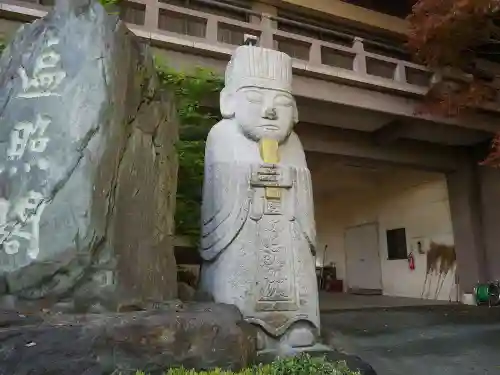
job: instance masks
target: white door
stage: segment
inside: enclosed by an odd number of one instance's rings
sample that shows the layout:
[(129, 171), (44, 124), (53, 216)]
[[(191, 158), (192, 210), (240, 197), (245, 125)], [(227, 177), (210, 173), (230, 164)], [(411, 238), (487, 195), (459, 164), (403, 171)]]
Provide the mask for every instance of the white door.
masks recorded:
[(379, 254), (378, 227), (377, 223), (371, 223), (358, 226), (347, 228), (345, 234), (345, 242), (347, 277), (347, 284), (350, 290), (382, 291), (381, 270), (381, 266)]

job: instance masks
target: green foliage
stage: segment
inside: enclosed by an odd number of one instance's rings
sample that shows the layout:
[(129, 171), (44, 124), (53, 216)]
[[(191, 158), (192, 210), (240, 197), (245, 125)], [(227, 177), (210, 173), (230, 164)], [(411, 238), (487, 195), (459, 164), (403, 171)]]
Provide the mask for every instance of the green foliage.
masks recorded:
[(157, 60), (156, 64), (159, 77), (163, 85), (175, 91), (178, 102), (178, 113), (180, 121), (179, 141), (176, 145), (179, 159), (178, 185), (175, 220), (176, 224), (176, 234), (186, 236), (195, 244), (199, 239), (200, 214), (204, 165), (203, 162), (204, 158), (205, 140), (210, 129), (220, 119), (220, 115), (203, 106), (204, 102), (216, 96), (223, 86), (223, 80), (209, 70), (198, 68), (191, 72), (180, 72), (170, 68)]
[(344, 361), (340, 362), (332, 362), (328, 361), (324, 358), (318, 357), (312, 357), (307, 354), (302, 354), (301, 356), (286, 358), (276, 361), (269, 365), (265, 372), (261, 373), (264, 375), (359, 375), (359, 372), (354, 372), (349, 369)]
[[(165, 375), (360, 375), (359, 371), (356, 372), (350, 371), (345, 362), (330, 362), (323, 358), (313, 358), (306, 354), (299, 356), (278, 360), (268, 365), (261, 365), (250, 368), (244, 369), (238, 372), (234, 372), (217, 369), (210, 371), (202, 371), (198, 372), (194, 370), (189, 370), (182, 368), (169, 369)], [(137, 372), (136, 375), (147, 375), (142, 372)]]
[(100, 3), (105, 7), (109, 6), (116, 5), (122, 1), (120, 0), (99, 0)]
[(123, 1), (121, 0), (99, 0), (99, 1), (103, 6), (108, 13), (113, 14), (117, 14), (117, 10), (116, 6), (117, 6)]

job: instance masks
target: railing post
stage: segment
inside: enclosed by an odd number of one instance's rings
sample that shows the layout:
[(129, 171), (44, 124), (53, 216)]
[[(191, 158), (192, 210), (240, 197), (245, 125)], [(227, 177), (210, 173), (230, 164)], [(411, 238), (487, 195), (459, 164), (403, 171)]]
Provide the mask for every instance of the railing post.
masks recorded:
[(434, 72), (430, 80), (430, 86), (435, 85), (442, 82), (443, 80), (443, 74), (440, 72)]
[(407, 83), (406, 72), (406, 66), (401, 62), (399, 62), (396, 67), (394, 76), (394, 80), (401, 83)]
[[(272, 17), (273, 16), (277, 16), (277, 7), (270, 4), (268, 4), (258, 1), (253, 1), (251, 9), (254, 12), (262, 14), (260, 15), (266, 14)], [(249, 22), (254, 24), (258, 24), (262, 21), (262, 16), (260, 17), (256, 15), (252, 15), (251, 14)], [(276, 25), (273, 25), (273, 28), (276, 28)]]
[(218, 42), (218, 19), (210, 15), (207, 17), (206, 34), (206, 38), (209, 42), (216, 43)]
[(309, 54), (309, 62), (314, 65), (321, 65), (322, 63), (322, 53), (321, 44), (319, 40), (315, 40), (311, 45), (310, 47)]
[(354, 59), (354, 63), (353, 70), (354, 71), (360, 74), (367, 74), (367, 68), (366, 57), (363, 43), (363, 39), (355, 36), (354, 40), (353, 47), (352, 47), (356, 55)]
[(154, 30), (158, 29), (159, 15), (159, 9), (158, 0), (146, 0), (145, 19), (145, 27), (149, 30)]
[(271, 15), (266, 14), (262, 14), (261, 23), (261, 31), (260, 42), (259, 44), (261, 47), (273, 49), (274, 47), (274, 32), (273, 21), (270, 16)]
[(261, 33), (259, 43), (260, 46), (266, 48), (273, 48), (273, 50), (275, 46), (274, 37), (274, 32), (277, 27), (277, 23), (271, 18), (277, 15), (277, 9), (275, 6), (258, 1), (254, 1), (252, 5), (252, 10), (261, 13), (260, 19), (256, 16), (250, 16), (250, 22), (256, 24), (260, 23), (261, 29)]

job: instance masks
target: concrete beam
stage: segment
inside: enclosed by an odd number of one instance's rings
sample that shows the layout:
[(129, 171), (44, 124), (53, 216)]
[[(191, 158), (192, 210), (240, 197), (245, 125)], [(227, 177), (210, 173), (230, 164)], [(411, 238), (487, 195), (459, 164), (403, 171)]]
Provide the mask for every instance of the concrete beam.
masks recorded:
[(27, 6), (21, 2), (13, 2), (8, 4), (0, 4), (0, 16), (4, 16), (10, 19), (17, 20), (21, 22), (31, 22), (36, 19), (40, 18), (46, 15), (47, 12), (42, 7), (37, 4), (30, 4)]
[(370, 133), (304, 123), (299, 123), (296, 129), (306, 151), (330, 154), (340, 156), (393, 164), (406, 167), (445, 173), (457, 170), (464, 159), (466, 154), (463, 148), (435, 145), (425, 142), (402, 140), (386, 146), (378, 145)]
[(418, 119), (452, 125), (495, 133), (500, 131), (500, 124), (498, 115), (477, 112), (475, 113), (464, 113), (457, 117), (439, 117), (417, 111), (422, 102), (418, 98), (371, 90), (363, 87), (358, 87), (322, 79), (297, 75), (298, 76), (294, 76), (293, 87), (293, 92), (295, 96), (370, 110), (376, 112), (388, 114), (399, 117), (413, 119)]
[(313, 1), (303, 0), (282, 0), (279, 2), (283, 5), (293, 6), (295, 8), (299, 8), (302, 12), (325, 16), (333, 17), (342, 22), (364, 28), (372, 27), (380, 29), (382, 31), (393, 33), (402, 36), (406, 35), (410, 26), (407, 21), (393, 16), (388, 15), (350, 4), (346, 2), (338, 0), (317, 0)]
[[(420, 99), (427, 89), (414, 85), (402, 84), (396, 81), (359, 73), (344, 69), (330, 67), (323, 65), (317, 65), (294, 59), (294, 75), (293, 92), (296, 97), (336, 104), (397, 117), (425, 120), (496, 133), (500, 128), (498, 116), (480, 113), (472, 114), (464, 114), (456, 118), (441, 117), (437, 118), (428, 114), (415, 113), (421, 101)], [(184, 71), (190, 67), (204, 66), (214, 68), (217, 72), (222, 72), (235, 46), (217, 45), (211, 43), (194, 41), (184, 36), (174, 36), (166, 33), (152, 32), (129, 24), (131, 31), (145, 42), (168, 49), (165, 53), (167, 62), (173, 66), (180, 66)], [(11, 18), (20, 15), (31, 17), (38, 17), (44, 15), (44, 11), (12, 4), (0, 4), (0, 15), (7, 15)]]
[[(361, 110), (366, 113), (370, 113), (383, 124), (395, 117), (427, 121), (494, 133), (500, 131), (500, 123), (498, 115), (480, 113), (465, 113), (458, 117), (438, 117), (423, 113), (417, 112), (421, 101), (418, 97), (411, 97), (385, 92), (371, 90), (366, 87), (359, 87), (337, 82), (320, 77), (312, 77), (299, 74), (294, 74), (293, 91), (299, 105), (299, 117), (306, 122), (313, 117), (312, 122), (327, 125), (335, 125), (335, 106), (331, 106), (332, 103), (341, 106), (346, 106), (354, 110)], [(201, 66), (205, 66), (221, 75), (224, 71), (228, 60), (211, 57), (196, 55), (185, 52), (155, 49), (155, 52), (173, 68), (188, 70)], [(301, 110), (300, 106), (302, 101), (307, 102), (307, 107)]]
[(404, 124), (399, 120), (393, 120), (379, 129), (372, 133), (372, 135), (376, 143), (381, 146), (384, 146), (394, 142), (403, 136), (406, 128)]
[[(358, 108), (343, 106), (330, 103), (314, 101), (303, 98), (297, 98), (297, 104), (299, 116), (299, 120), (302, 122), (320, 125), (366, 131), (371, 132), (391, 122), (393, 116), (379, 112), (375, 112)], [(214, 92), (212, 96), (206, 97), (202, 103), (202, 107), (213, 109), (218, 111), (219, 105), (219, 95)]]

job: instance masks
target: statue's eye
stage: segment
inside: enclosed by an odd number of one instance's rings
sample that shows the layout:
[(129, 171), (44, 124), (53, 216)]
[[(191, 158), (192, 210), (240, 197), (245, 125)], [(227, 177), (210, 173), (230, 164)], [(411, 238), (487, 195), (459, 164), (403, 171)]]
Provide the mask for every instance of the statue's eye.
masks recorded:
[(289, 97), (284, 95), (280, 95), (276, 97), (275, 96), (274, 103), (277, 106), (284, 106), (288, 107), (293, 105), (293, 100)]
[(250, 102), (254, 103), (258, 103), (262, 102), (262, 94), (257, 91), (246, 91), (245, 93), (246, 99)]

